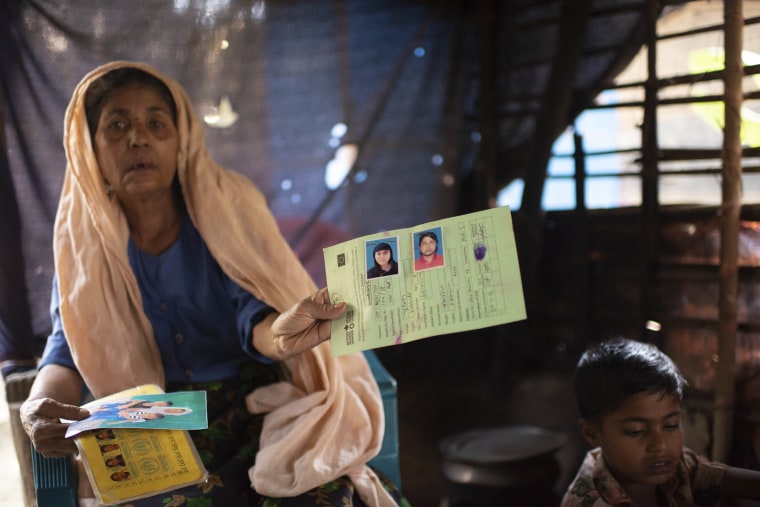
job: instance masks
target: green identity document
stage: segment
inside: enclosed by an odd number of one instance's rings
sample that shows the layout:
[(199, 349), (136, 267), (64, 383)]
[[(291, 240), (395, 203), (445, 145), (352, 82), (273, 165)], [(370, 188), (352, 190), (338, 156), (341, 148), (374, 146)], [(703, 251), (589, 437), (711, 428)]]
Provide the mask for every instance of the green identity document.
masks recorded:
[(345, 301), (349, 307), (342, 317), (332, 322), (331, 348), (333, 356), (382, 347), (439, 335), (493, 326), (525, 319), (526, 313), (510, 208), (500, 207), (419, 225), (411, 228), (388, 231), (366, 236), (325, 248), (324, 255), (328, 289), (333, 303)]

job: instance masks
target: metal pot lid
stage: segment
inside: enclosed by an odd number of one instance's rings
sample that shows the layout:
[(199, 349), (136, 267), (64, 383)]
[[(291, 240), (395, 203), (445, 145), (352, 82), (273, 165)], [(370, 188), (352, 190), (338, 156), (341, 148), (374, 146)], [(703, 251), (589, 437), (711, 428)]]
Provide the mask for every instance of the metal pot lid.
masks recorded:
[(566, 442), (566, 436), (561, 433), (534, 426), (510, 426), (506, 427), (478, 429), (456, 434), (445, 438), (440, 445), (440, 451), (447, 460), (477, 464), (505, 464), (539, 457), (553, 453)]

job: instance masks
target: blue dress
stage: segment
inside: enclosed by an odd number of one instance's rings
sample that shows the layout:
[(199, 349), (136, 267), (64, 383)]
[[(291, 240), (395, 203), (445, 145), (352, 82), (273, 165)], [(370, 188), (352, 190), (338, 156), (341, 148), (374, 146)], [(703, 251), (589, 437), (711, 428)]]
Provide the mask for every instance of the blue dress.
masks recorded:
[[(257, 323), (273, 310), (238, 285), (225, 274), (212, 256), (186, 213), (183, 214), (179, 237), (172, 246), (158, 256), (141, 252), (130, 239), (128, 249), (129, 260), (141, 292), (144, 311), (152, 325), (168, 382), (203, 382), (228, 379), (236, 376), (242, 364), (252, 358), (266, 364), (272, 361), (256, 351), (252, 343), (252, 330)], [(61, 325), (57, 280), (54, 280), (51, 301), (52, 331), (43, 354), (41, 365), (55, 364), (76, 368)]]

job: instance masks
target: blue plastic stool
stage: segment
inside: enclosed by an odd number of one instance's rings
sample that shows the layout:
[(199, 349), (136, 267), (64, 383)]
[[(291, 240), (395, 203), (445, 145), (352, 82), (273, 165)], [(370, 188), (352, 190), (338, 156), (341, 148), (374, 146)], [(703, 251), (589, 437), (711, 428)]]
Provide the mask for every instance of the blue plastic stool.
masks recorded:
[(401, 488), (401, 478), (399, 456), (399, 439), (397, 397), (397, 383), (381, 363), (373, 351), (364, 351), (372, 372), (378, 384), (382, 398), (385, 417), (385, 430), (380, 452), (369, 464), (377, 468), (399, 488)]
[(77, 507), (77, 478), (72, 459), (68, 456), (57, 458), (47, 458), (38, 453), (32, 445), (32, 465), (34, 476), (34, 482), (38, 507)]

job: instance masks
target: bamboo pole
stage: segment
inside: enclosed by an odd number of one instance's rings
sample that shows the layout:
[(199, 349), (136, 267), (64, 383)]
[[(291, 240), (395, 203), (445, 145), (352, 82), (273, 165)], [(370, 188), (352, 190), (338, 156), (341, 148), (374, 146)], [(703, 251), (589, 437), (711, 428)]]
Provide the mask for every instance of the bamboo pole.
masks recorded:
[(559, 24), (555, 51), (548, 79), (543, 92), (543, 100), (535, 120), (535, 129), (525, 173), (525, 184), (519, 213), (515, 217), (515, 229), (526, 300), (529, 315), (535, 302), (535, 290), (538, 273), (539, 254), (543, 247), (543, 232), (544, 212), (542, 208), (542, 201), (548, 166), (552, 153), (552, 146), (567, 124), (573, 97), (574, 86), (590, 16), (592, 0), (561, 0), (561, 15), (564, 22)]
[(649, 0), (647, 4), (647, 31), (646, 36), (647, 58), (647, 78), (645, 83), (644, 114), (642, 125), (642, 163), (641, 176), (642, 206), (640, 247), (641, 251), (639, 307), (639, 321), (640, 339), (647, 342), (648, 338), (646, 322), (652, 315), (653, 288), (655, 269), (659, 253), (659, 232), (660, 226), (658, 181), (659, 183), (658, 148), (658, 134), (657, 130), (658, 118), (657, 100), (658, 90), (657, 67), (657, 38), (658, 0)]
[(738, 237), (741, 203), (741, 165), (740, 114), (742, 102), (742, 87), (743, 67), (741, 58), (743, 39), (743, 19), (742, 0), (724, 0), (725, 71), (724, 76), (725, 127), (723, 141), (723, 166), (721, 220), (721, 241), (719, 293), (718, 361), (716, 375), (712, 459), (724, 462), (729, 461), (732, 445), (735, 392), (737, 311), (736, 306), (738, 287)]
[(591, 298), (589, 271), (589, 225), (588, 210), (586, 206), (586, 184), (587, 180), (586, 155), (583, 144), (583, 138), (576, 130), (573, 135), (574, 143), (574, 152), (575, 184), (576, 205), (574, 221), (574, 228), (577, 239), (573, 248), (573, 272), (576, 298), (575, 311), (575, 333), (576, 339), (588, 336), (590, 318)]

